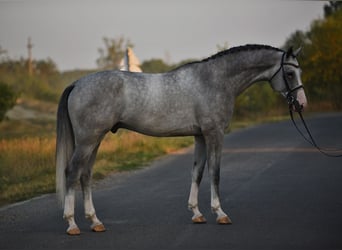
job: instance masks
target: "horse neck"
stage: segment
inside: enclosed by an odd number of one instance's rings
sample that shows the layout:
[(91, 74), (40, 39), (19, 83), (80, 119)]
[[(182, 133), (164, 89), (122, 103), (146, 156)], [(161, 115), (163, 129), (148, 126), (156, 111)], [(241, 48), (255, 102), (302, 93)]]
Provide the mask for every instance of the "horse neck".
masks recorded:
[(262, 49), (264, 50), (259, 50), (243, 51), (223, 56), (220, 58), (216, 59), (216, 64), (217, 70), (215, 70), (216, 74), (220, 74), (224, 88), (227, 89), (237, 95), (239, 94), (249, 87), (254, 83), (262, 81), (268, 81), (273, 74), (277, 67), (279, 67), (279, 63), (281, 58), (281, 52), (277, 51)]

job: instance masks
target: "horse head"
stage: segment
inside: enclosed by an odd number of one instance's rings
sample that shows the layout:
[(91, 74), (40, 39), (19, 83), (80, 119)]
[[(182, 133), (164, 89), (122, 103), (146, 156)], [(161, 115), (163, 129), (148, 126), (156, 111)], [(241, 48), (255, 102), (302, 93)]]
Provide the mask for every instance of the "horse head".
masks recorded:
[(303, 109), (307, 105), (307, 101), (303, 86), (301, 79), (301, 70), (298, 62), (297, 57), (300, 52), (301, 47), (294, 51), (292, 47), (290, 47), (287, 52), (283, 52), (279, 68), (278, 68), (270, 79), (271, 84), (274, 89), (279, 92), (284, 96), (295, 111), (299, 111)]

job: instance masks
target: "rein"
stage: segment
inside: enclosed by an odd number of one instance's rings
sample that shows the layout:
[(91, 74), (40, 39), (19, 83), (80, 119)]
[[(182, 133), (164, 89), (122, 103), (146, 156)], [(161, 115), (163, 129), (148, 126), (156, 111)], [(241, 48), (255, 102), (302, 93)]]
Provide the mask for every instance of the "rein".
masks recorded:
[[(299, 66), (291, 63), (284, 63), (286, 52), (284, 52), (279, 69), (274, 73), (270, 80), (270, 81), (282, 70), (282, 76), (285, 83), (287, 92), (283, 94), (286, 98), (289, 106), (289, 111), (292, 122), (299, 133), (306, 141), (314, 147), (321, 153), (326, 156), (331, 157), (342, 157), (342, 154), (338, 154), (342, 151), (342, 149), (329, 149), (320, 147), (313, 138), (312, 134), (305, 121), (302, 113), (303, 107), (296, 99), (293, 93), (299, 89), (304, 88), (302, 85), (300, 85), (292, 89), (291, 89), (285, 74), (284, 65), (289, 65), (294, 67), (299, 68)], [(297, 112), (308, 135), (308, 137), (304, 135), (304, 134), (299, 128), (295, 121), (293, 114), (293, 108)]]
[[(342, 149), (329, 149), (320, 147), (316, 142), (313, 137), (312, 134), (307, 125), (302, 114), (302, 106), (298, 103), (297, 99), (296, 101), (295, 99), (293, 103), (289, 103), (289, 111), (291, 118), (292, 122), (299, 133), (306, 141), (314, 147), (321, 153), (326, 156), (331, 157), (342, 157), (342, 154), (338, 154), (342, 151)], [(299, 128), (294, 119), (293, 112), (293, 104), (295, 107), (295, 109), (299, 116), (309, 137), (306, 137), (302, 131)], [(297, 107), (301, 107), (298, 110)]]

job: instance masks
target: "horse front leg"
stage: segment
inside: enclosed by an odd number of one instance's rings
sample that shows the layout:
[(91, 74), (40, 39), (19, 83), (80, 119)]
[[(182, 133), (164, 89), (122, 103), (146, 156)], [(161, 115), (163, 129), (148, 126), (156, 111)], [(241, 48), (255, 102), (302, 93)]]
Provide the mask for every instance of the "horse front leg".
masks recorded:
[(221, 133), (213, 133), (206, 136), (207, 153), (209, 173), (210, 177), (211, 193), (211, 207), (213, 212), (217, 214), (217, 220), (216, 220), (218, 224), (230, 224), (232, 223), (230, 219), (226, 213), (222, 210), (221, 205), (219, 192), (220, 172), (220, 165), (222, 148), (223, 140), (223, 132)]
[(203, 136), (196, 136), (195, 139), (195, 143), (194, 164), (192, 170), (192, 181), (190, 193), (188, 202), (188, 206), (189, 208), (193, 213), (194, 214), (192, 218), (193, 223), (205, 223), (206, 221), (205, 217), (202, 214), (199, 210), (198, 201), (198, 193), (200, 182), (201, 182), (206, 161), (206, 149), (205, 142)]

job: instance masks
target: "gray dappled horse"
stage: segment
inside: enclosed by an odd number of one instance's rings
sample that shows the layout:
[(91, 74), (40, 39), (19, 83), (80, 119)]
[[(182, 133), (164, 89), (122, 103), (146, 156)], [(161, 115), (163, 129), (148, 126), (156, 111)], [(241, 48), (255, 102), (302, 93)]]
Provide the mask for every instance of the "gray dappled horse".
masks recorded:
[(92, 223), (91, 227), (93, 231), (104, 231), (105, 227), (96, 215), (92, 200), (91, 185), (92, 167), (101, 141), (109, 131), (116, 132), (120, 127), (148, 135), (161, 137), (178, 136), (195, 136), (195, 147), (194, 164), (192, 170), (192, 181), (188, 204), (193, 213), (192, 222), (203, 224), (206, 220), (200, 211), (198, 205), (198, 190), (206, 162), (208, 166), (211, 184), (211, 208), (217, 215), (217, 223), (230, 225), (231, 221), (221, 207), (219, 195), (219, 180), (221, 152), (225, 128), (229, 125), (233, 113), (235, 97), (255, 82), (269, 81), (273, 89), (281, 93), (288, 99), (292, 98), (302, 107), (306, 105), (306, 100), (300, 77), (300, 70), (296, 57), (299, 51), (285, 51), (265, 45), (247, 45), (229, 49), (201, 61), (190, 63), (164, 74), (151, 74), (116, 71), (104, 71), (85, 76), (66, 88), (60, 99), (57, 118), (56, 181), (57, 192), (64, 206), (64, 217), (69, 223), (67, 234), (79, 234), (80, 230), (74, 221), (75, 187), (79, 180), (83, 191), (85, 215)]

